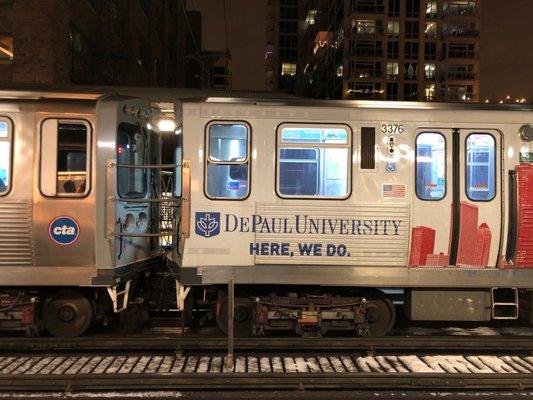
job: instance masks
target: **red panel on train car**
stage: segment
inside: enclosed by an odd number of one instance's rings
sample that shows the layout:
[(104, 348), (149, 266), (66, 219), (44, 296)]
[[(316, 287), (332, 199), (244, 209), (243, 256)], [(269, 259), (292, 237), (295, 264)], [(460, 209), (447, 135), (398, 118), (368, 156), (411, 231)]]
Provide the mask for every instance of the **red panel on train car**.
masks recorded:
[(477, 230), (475, 249), (474, 254), (472, 266), (478, 266), (485, 267), (488, 265), (492, 235), (489, 227), (486, 223), (482, 223)]
[(423, 226), (413, 227), (412, 232), (409, 266), (422, 266), (426, 265), (427, 258), (428, 254), (432, 254), (434, 250), (435, 238), (436, 231), (431, 228)]
[(460, 203), (460, 220), (459, 243), (457, 255), (457, 266), (474, 266), (474, 257), (476, 246), (477, 232), (478, 228), (477, 224), (478, 220), (478, 207), (475, 205), (464, 201)]
[(449, 264), (449, 256), (445, 254), (441, 253), (437, 254), (429, 254), (427, 257), (426, 266), (448, 266)]
[(515, 266), (521, 268), (533, 268), (533, 165), (529, 164), (521, 164), (516, 167), (518, 185), (518, 233), (515, 263)]

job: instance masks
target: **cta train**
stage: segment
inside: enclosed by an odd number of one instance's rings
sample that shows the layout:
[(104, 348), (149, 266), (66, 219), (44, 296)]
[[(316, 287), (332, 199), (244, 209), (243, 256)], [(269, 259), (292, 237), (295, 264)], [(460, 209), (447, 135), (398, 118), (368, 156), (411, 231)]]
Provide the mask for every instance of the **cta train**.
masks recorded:
[(398, 310), (415, 321), (486, 321), (524, 317), (533, 321), (533, 107), (525, 105), (494, 105), (397, 102), (284, 100), (218, 97), (183, 99), (162, 92), (161, 98), (174, 100), (174, 113), (170, 133), (157, 128), (163, 112), (146, 99), (120, 96), (0, 92), (0, 328), (25, 329), (32, 333), (44, 328), (55, 336), (78, 336), (95, 323), (106, 324), (118, 316), (127, 324), (155, 308), (181, 310), (183, 323), (216, 324), (226, 333), (231, 315), (236, 335), (265, 335), (272, 331), (293, 331), (307, 337), (340, 330), (360, 335), (385, 335), (393, 328)]

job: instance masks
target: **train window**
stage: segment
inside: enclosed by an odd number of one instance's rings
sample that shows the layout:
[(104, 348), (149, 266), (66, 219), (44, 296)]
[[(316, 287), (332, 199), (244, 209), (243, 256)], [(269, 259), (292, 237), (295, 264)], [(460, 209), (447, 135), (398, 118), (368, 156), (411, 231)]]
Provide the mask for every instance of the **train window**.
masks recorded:
[(466, 182), (465, 188), (467, 197), (473, 201), (490, 201), (495, 197), (496, 189), (496, 168), (495, 139), (491, 134), (474, 133), (467, 136), (466, 141), (466, 172), (465, 176)]
[(350, 159), (351, 135), (346, 127), (336, 126), (323, 127), (285, 125), (279, 130), (278, 147), (278, 193), (283, 197), (299, 197), (344, 198), (349, 195)]
[(11, 152), (12, 140), (11, 125), (9, 121), (4, 119), (0, 119), (0, 196), (5, 194), (9, 191), (11, 183), (10, 181), (11, 175)]
[(118, 126), (117, 137), (117, 190), (119, 197), (124, 198), (136, 199), (146, 197), (148, 186), (147, 181), (148, 177), (146, 168), (135, 168), (148, 164), (148, 140), (146, 132), (139, 126), (126, 123), (122, 123)]
[(250, 189), (249, 184), (249, 126), (243, 123), (213, 123), (208, 126), (208, 150), (206, 178), (206, 192), (207, 196), (213, 199), (243, 199), (247, 197)]
[(83, 197), (88, 193), (89, 189), (88, 177), (89, 165), (88, 149), (90, 145), (89, 125), (85, 121), (47, 119), (42, 123), (41, 146), (41, 159), (40, 182), (41, 192), (46, 196), (57, 197)]
[(423, 200), (440, 200), (446, 196), (446, 172), (445, 168), (446, 162), (446, 144), (444, 136), (439, 133), (426, 132), (418, 135), (416, 139), (416, 193), (419, 198)]

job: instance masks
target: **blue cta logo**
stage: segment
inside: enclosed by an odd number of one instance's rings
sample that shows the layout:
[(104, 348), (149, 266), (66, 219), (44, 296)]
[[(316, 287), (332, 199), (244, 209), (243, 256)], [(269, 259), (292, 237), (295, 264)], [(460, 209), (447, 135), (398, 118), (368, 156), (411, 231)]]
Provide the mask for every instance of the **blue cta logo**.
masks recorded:
[(80, 228), (77, 222), (73, 218), (66, 216), (59, 216), (52, 220), (49, 226), (49, 235), (52, 241), (60, 245), (70, 245), (74, 243), (79, 237), (80, 232)]
[(220, 232), (220, 212), (196, 212), (195, 217), (195, 233), (200, 236), (208, 238), (218, 235)]

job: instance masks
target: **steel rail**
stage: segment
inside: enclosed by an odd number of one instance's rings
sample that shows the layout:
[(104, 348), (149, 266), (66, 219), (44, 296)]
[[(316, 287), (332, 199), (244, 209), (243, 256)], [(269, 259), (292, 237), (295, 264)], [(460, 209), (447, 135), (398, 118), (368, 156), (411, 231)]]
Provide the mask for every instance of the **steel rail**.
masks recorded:
[[(533, 336), (393, 336), (370, 338), (323, 337), (319, 338), (287, 338), (277, 337), (249, 338), (235, 338), (234, 345), (235, 350), (288, 351), (322, 350), (331, 351), (334, 350), (373, 351), (462, 352), (482, 351), (499, 353), (512, 352), (523, 352), (533, 354)], [(208, 337), (152, 334), (148, 336), (142, 335), (115, 336), (103, 335), (92, 335), (79, 338), (65, 339), (46, 337), (41, 338), (11, 337), (0, 338), (0, 352), (14, 351), (108, 351), (129, 350), (160, 351), (174, 350), (191, 351), (224, 351), (227, 347), (227, 339), (223, 337)]]
[(289, 373), (276, 376), (261, 373), (255, 374), (227, 373), (214, 375), (210, 374), (185, 373), (181, 374), (135, 374), (97, 375), (93, 374), (71, 375), (0, 375), (0, 390), (108, 390), (204, 389), (214, 390), (227, 389), (250, 390), (255, 389), (272, 390), (363, 389), (429, 389), (524, 390), (533, 388), (533, 374), (425, 374), (415, 373), (403, 374), (381, 373), (349, 373), (337, 374)]

